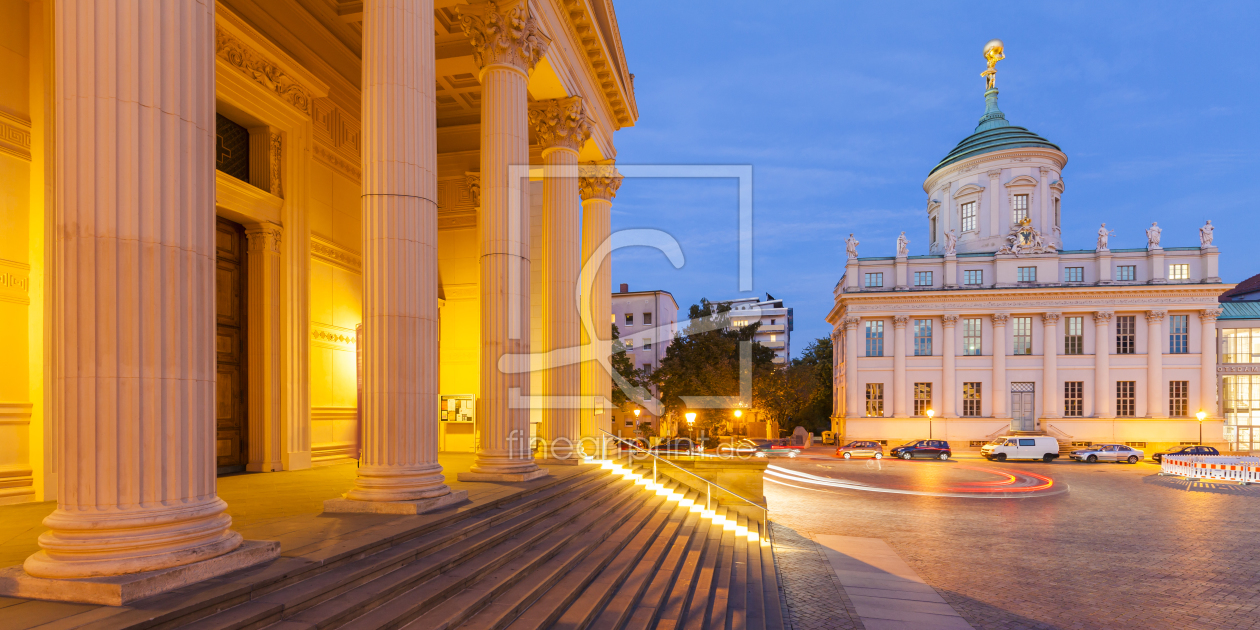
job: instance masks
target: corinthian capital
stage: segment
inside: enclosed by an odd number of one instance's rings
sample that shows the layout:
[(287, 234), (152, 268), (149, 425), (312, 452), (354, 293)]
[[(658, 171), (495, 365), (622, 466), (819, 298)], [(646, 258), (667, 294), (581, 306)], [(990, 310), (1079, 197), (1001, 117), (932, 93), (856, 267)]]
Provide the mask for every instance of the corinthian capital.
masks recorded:
[(1061, 314), (1057, 312), (1049, 312), (1041, 314), (1043, 324), (1057, 324), (1061, 317)]
[(1009, 320), (1010, 316), (1011, 315), (1004, 313), (991, 314), (991, 321), (994, 326), (1005, 326)]
[(846, 316), (842, 321), (844, 326), (849, 329), (855, 329), (859, 324), (862, 318), (855, 316)]
[(491, 65), (507, 65), (529, 72), (543, 56), (550, 42), (549, 38), (540, 31), (536, 21), (530, 13), (527, 0), (492, 0), (482, 3), (459, 5), (460, 23), (463, 32), (470, 38), (473, 48), (474, 60), (481, 69)]
[(551, 148), (565, 148), (577, 152), (591, 135), (592, 125), (586, 113), (581, 97), (574, 96), (560, 99), (548, 99), (531, 104), (529, 111), (529, 122), (537, 134), (541, 147), (545, 150)]
[(1200, 313), (1200, 318), (1202, 322), (1213, 322), (1223, 313), (1223, 309), (1219, 308), (1213, 308), (1211, 309), (1203, 309)]
[(946, 314), (942, 316), (943, 327), (948, 328), (952, 328), (956, 325), (959, 320), (959, 315), (955, 314)]
[(903, 328), (907, 325), (910, 319), (910, 315), (894, 315), (893, 319), (894, 323), (894, 327), (898, 329)]
[(1162, 322), (1166, 315), (1166, 311), (1158, 310), (1147, 311), (1146, 317), (1148, 322)]
[(1096, 324), (1104, 324), (1110, 322), (1114, 314), (1111, 312), (1102, 311), (1094, 312), (1094, 319)]
[(580, 194), (583, 200), (601, 199), (610, 200), (614, 198), (623, 179), (612, 164), (587, 164), (580, 166), (579, 171), (580, 176), (579, 185)]

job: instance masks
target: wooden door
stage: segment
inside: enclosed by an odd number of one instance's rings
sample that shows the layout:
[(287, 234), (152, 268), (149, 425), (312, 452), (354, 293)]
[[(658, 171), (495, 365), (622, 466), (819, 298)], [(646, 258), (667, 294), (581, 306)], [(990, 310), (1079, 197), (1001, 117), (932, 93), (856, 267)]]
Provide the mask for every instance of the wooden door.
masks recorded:
[(240, 225), (218, 217), (216, 237), (217, 260), (216, 277), (216, 316), (217, 324), (216, 343), (217, 365), (216, 400), (217, 433), (216, 450), (218, 474), (244, 471), (248, 457), (247, 405), (246, 392), (246, 305), (245, 301), (246, 259), (246, 247), (244, 231)]

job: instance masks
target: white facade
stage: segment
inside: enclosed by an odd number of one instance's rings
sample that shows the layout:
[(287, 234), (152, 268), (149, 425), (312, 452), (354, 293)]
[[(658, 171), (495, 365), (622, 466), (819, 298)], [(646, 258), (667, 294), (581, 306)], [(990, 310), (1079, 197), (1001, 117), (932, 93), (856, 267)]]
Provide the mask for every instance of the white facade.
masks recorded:
[[(658, 290), (629, 292), (627, 284), (622, 284), (620, 292), (612, 294), (612, 322), (618, 329), (622, 343), (636, 368), (651, 370), (659, 368), (669, 346), (678, 330), (678, 305), (670, 292)], [(658, 420), (644, 409), (640, 409), (640, 415), (636, 420), (631, 408), (622, 410), (614, 410), (612, 422), (615, 434), (628, 436), (633, 434), (635, 425), (640, 422), (650, 422), (660, 431)]]
[(732, 326), (743, 327), (757, 322), (761, 324), (754, 336), (753, 340), (764, 347), (772, 349), (775, 354), (773, 362), (779, 365), (787, 364), (790, 359), (790, 337), (793, 327), (793, 316), (792, 309), (784, 306), (783, 300), (774, 298), (768, 294), (765, 300), (756, 297), (722, 301), (715, 301), (714, 304), (725, 304), (731, 307), (730, 318)]

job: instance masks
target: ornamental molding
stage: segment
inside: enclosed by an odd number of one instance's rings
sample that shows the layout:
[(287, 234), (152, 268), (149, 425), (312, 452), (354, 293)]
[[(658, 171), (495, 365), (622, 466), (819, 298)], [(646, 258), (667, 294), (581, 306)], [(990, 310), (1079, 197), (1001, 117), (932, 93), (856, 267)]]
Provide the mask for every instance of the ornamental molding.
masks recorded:
[(310, 244), (310, 254), (312, 258), (357, 274), (362, 274), (362, 261), (359, 255), (335, 243), (329, 238), (312, 233)]
[(30, 162), (32, 141), (31, 123), (15, 116), (0, 112), (0, 152), (6, 153)]
[(843, 325), (847, 328), (856, 328), (859, 324), (862, 318), (854, 316), (847, 316), (841, 320)]
[(1012, 179), (1004, 184), (1005, 187), (1010, 188), (1035, 187), (1039, 184), (1038, 180), (1028, 175), (1021, 175)]
[(996, 179), (1001, 176), (1001, 169), (993, 169), (995, 170), (990, 170), (986, 173), (991, 180)]
[(622, 177), (611, 164), (597, 164), (579, 166), (579, 191), (583, 200), (601, 199), (610, 200), (614, 199), (622, 181)]
[[(615, 74), (619, 66), (625, 63), (621, 50), (614, 51), (621, 61), (610, 60), (597, 21), (584, 0), (562, 0), (565, 9), (560, 12), (564, 18), (571, 37), (582, 49), (589, 63), (582, 65), (584, 70), (601, 89), (603, 98), (619, 126), (628, 126), (634, 124), (634, 75), (629, 73), (629, 84), (624, 86), (624, 94)], [(616, 40), (608, 45), (619, 44)], [(616, 28), (614, 20), (610, 27)]]
[(990, 315), (993, 326), (1005, 326), (1008, 322), (1011, 314), (1003, 313), (998, 313)]
[(29, 291), (30, 287), (30, 266), (24, 263), (0, 259), (0, 302), (7, 302), (25, 305), (30, 305)]
[(948, 328), (954, 327), (959, 320), (960, 316), (956, 314), (946, 314), (942, 316), (943, 327)]
[(481, 207), (481, 179), (480, 172), (466, 172), (464, 178), (464, 186), (468, 199), (473, 207), (477, 208)]
[(551, 41), (540, 29), (536, 20), (530, 12), (527, 0), (493, 0), (483, 3), (458, 5), (460, 27), (472, 42), (474, 62), (482, 70), (491, 65), (507, 65), (528, 74), (543, 57)]
[(893, 315), (894, 328), (904, 328), (908, 324), (910, 317), (909, 315)]
[(253, 253), (262, 253), (269, 252), (277, 255), (281, 253), (280, 246), (282, 238), (282, 231), (278, 226), (267, 224), (260, 227), (247, 229), (246, 234), (248, 245), (248, 252)]
[(1213, 308), (1209, 309), (1203, 309), (1200, 313), (1200, 320), (1203, 322), (1207, 322), (1214, 321), (1223, 313), (1223, 309), (1219, 308)]
[(986, 187), (973, 183), (969, 183), (962, 186), (952, 195), (955, 200), (967, 195), (983, 193)]
[(312, 149), (312, 155), (319, 160), (339, 172), (353, 179), (356, 183), (360, 182), (362, 173), (359, 166), (334, 151), (327, 148), (317, 141), (311, 145)]
[(334, 154), (338, 155), (350, 165), (360, 164), (361, 156), (361, 142), (360, 121), (327, 98), (315, 98), (312, 103), (311, 115), (316, 147), (323, 143)]
[(311, 326), (311, 338), (317, 345), (338, 350), (354, 350), (356, 343), (355, 330), (312, 321)]
[(1032, 226), (1031, 219), (1026, 217), (1011, 228), (1006, 238), (1007, 244), (996, 252), (994, 256), (1011, 255), (1018, 257), (1024, 254), (1050, 254), (1058, 252), (1052, 243), (1047, 242), (1039, 230)]
[(269, 166), (270, 172), (270, 192), (277, 197), (283, 198), (283, 189), (281, 181), (282, 163), (282, 141), (281, 134), (277, 133), (271, 133), (269, 142), (270, 146), (270, 162)]
[(1039, 158), (1046, 160), (1051, 163), (1053, 169), (1060, 173), (1066, 162), (1066, 157), (1061, 152), (1050, 149), (1042, 149), (1034, 147), (1026, 147), (1013, 152), (1007, 152), (1001, 151), (983, 154), (955, 164), (949, 168), (938, 171), (926, 180), (924, 186), (925, 191), (935, 188), (939, 182), (945, 179), (953, 180), (957, 177), (977, 170), (986, 163), (999, 162), (1024, 162)]
[(311, 90), (301, 84), (276, 64), (216, 23), (215, 34), (216, 56), (259, 85), (272, 92), (294, 108), (309, 116), (311, 112), (313, 97)]
[(1057, 324), (1061, 317), (1061, 313), (1055, 312), (1048, 312), (1041, 315), (1043, 324)]
[(1153, 310), (1146, 313), (1146, 318), (1148, 322), (1162, 322), (1166, 316), (1168, 312), (1161, 310)]
[(576, 153), (591, 136), (592, 126), (580, 95), (559, 99), (548, 99), (530, 104), (528, 115), (530, 126), (537, 134), (540, 146), (544, 151), (553, 148), (562, 148), (571, 150)]
[(1094, 320), (1096, 325), (1109, 323), (1114, 316), (1114, 312), (1098, 311), (1093, 313)]

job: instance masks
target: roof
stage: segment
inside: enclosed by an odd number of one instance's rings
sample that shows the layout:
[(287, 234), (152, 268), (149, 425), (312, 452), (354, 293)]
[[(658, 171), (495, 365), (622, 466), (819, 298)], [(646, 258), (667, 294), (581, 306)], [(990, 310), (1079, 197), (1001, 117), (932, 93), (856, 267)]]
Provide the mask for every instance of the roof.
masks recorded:
[(1220, 296), (1219, 301), (1223, 303), (1229, 302), (1232, 298), (1260, 291), (1260, 274), (1257, 274), (1239, 283), (1231, 290), (1225, 292)]
[(1063, 152), (1058, 146), (1023, 127), (1011, 125), (999, 109), (997, 103), (998, 89), (990, 89), (986, 94), (986, 110), (973, 134), (964, 139), (930, 171), (929, 176), (947, 165), (986, 153), (1009, 149), (1028, 147), (1041, 147)]
[(1260, 319), (1260, 301), (1247, 301), (1245, 302), (1224, 302), (1220, 305), (1223, 311), (1222, 315), (1218, 317), (1218, 320)]

